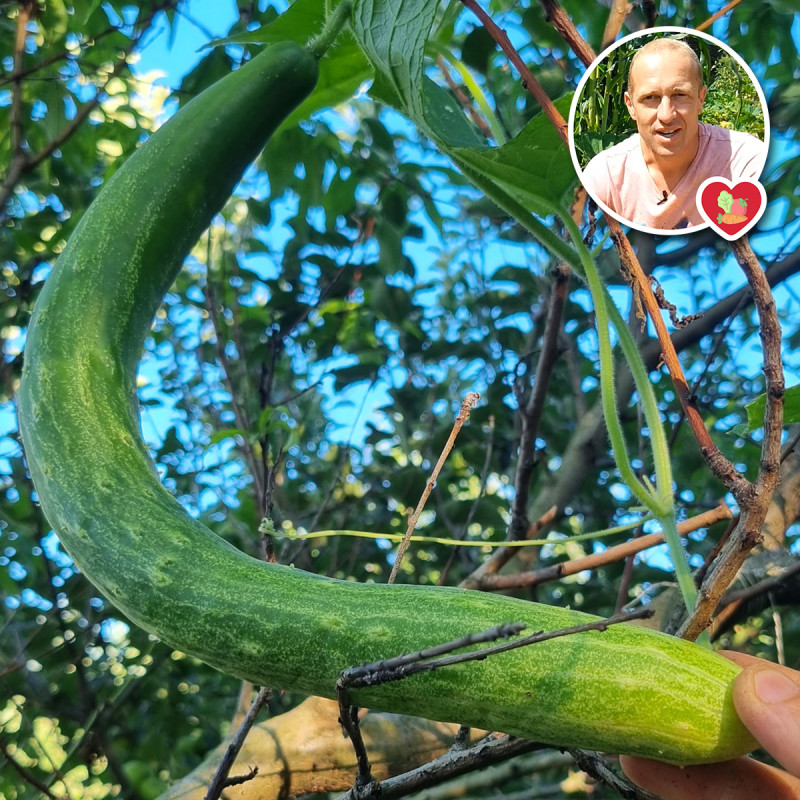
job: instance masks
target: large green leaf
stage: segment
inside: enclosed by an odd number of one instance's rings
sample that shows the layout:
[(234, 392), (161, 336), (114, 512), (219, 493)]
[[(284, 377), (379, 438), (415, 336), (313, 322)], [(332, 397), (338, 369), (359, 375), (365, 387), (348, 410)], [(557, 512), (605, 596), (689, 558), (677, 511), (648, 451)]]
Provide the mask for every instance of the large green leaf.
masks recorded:
[(402, 104), (402, 110), (417, 124), (426, 129), (422, 95), (422, 85), (425, 47), (435, 15), (437, 4), (424, 0), (356, 0), (353, 5), (352, 24), (357, 37), (376, 73), (381, 75)]
[[(371, 93), (403, 113), (446, 154), (450, 156), (465, 176), (501, 208), (516, 219), (547, 248), (569, 263), (576, 265), (575, 253), (531, 213), (547, 215), (568, 213), (562, 202), (564, 193), (576, 179), (567, 150), (548, 121), (540, 116), (531, 121), (515, 139), (500, 148), (490, 148), (472, 127), (465, 114), (442, 88), (431, 83), (424, 70), (425, 43), (430, 36), (436, 5), (425, 0), (354, 0), (353, 31), (377, 74)], [(569, 107), (569, 97), (558, 102), (564, 111)]]
[[(543, 199), (560, 206), (565, 193), (576, 182), (576, 175), (567, 149), (547, 117), (541, 113), (534, 117), (514, 139), (499, 148), (474, 148), (454, 147), (452, 152), (459, 160), (492, 179), (513, 196), (536, 212), (546, 215), (552, 212), (537, 200)], [(569, 94), (557, 101), (556, 106), (562, 114), (568, 113), (571, 98)]]

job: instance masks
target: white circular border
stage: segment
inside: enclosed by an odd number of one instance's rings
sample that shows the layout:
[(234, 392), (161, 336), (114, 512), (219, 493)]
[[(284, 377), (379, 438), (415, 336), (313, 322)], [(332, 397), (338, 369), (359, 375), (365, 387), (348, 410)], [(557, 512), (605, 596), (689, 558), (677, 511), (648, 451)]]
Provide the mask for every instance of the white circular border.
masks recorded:
[[(650, 36), (655, 33), (676, 33), (687, 34), (708, 40), (714, 45), (726, 51), (745, 71), (755, 88), (760, 100), (764, 122), (764, 144), (768, 151), (770, 136), (770, 124), (766, 100), (760, 83), (747, 63), (727, 44), (703, 32), (688, 28), (673, 26), (664, 26), (645, 29), (626, 36), (614, 42), (595, 58), (579, 81), (571, 104), (568, 123), (568, 139), (571, 158), (578, 177), (582, 181), (582, 169), (579, 164), (574, 144), (574, 125), (576, 110), (585, 84), (598, 65), (612, 52), (625, 43), (635, 39)], [(591, 195), (587, 192), (603, 211), (623, 224), (641, 232), (669, 236), (692, 234), (708, 228), (708, 223), (681, 229), (657, 229), (640, 226), (622, 217)]]

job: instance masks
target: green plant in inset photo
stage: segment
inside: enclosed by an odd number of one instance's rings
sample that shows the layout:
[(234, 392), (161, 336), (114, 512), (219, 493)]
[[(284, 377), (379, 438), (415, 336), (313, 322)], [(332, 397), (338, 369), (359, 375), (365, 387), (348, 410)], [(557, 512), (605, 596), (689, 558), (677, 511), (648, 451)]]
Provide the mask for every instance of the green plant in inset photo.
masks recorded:
[(745, 132), (764, 140), (764, 117), (759, 95), (753, 82), (737, 62), (728, 53), (724, 53), (713, 63), (712, 76), (700, 120), (723, 128)]
[(579, 164), (583, 167), (598, 153), (618, 143), (636, 131), (635, 125), (626, 108), (624, 101), (627, 79), (628, 65), (636, 49), (635, 43), (627, 43), (614, 50), (605, 60), (598, 65), (584, 84), (576, 110), (574, 128), (574, 142)]

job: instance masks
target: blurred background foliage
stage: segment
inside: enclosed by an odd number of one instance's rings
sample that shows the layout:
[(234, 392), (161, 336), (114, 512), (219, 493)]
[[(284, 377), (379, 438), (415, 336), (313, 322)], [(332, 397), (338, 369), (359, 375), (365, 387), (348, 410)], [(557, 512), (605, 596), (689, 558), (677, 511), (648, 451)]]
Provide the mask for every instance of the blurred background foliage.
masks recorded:
[[(192, 513), (241, 549), (258, 556), (264, 547), (257, 529), (264, 514), (290, 533), (334, 528), (402, 533), (468, 391), (482, 396), (456, 443), (419, 524), (419, 534), (500, 541), (555, 506), (555, 519), (540, 532), (552, 542), (515, 560), (518, 570), (558, 564), (622, 540), (559, 544), (564, 535), (609, 527), (630, 518), (629, 495), (615, 471), (598, 410), (596, 339), (587, 292), (571, 277), (553, 365), (527, 463), (518, 458), (534, 381), (559, 265), (486, 200), (405, 120), (363, 92), (276, 136), (194, 252), (154, 324), (139, 374), (143, 432), (164, 482)], [(150, 799), (197, 764), (230, 728), (239, 683), (170, 649), (121, 619), (80, 575), (38, 511), (13, 418), (26, 326), (38, 292), (61, 248), (104, 180), (163, 117), (246, 57), (246, 45), (197, 53), (179, 85), (136, 69), (137, 54), (161, 29), (176, 35), (179, 22), (199, 25), (192, 2), (62, 2), (2, 3), (0, 18), (0, 167), (0, 602), (0, 794), (9, 800), (42, 795)], [(722, 451), (752, 477), (757, 467), (759, 434), (741, 435), (745, 404), (762, 390), (758, 326), (725, 242), (706, 231), (687, 237), (631, 236), (640, 259), (681, 313), (705, 315), (675, 335), (700, 408)], [(784, 330), (788, 383), (796, 383), (800, 330), (797, 123), (800, 105), (793, 0), (745, 1), (712, 28), (755, 70), (767, 97), (772, 127), (771, 156), (764, 176), (771, 208), (750, 236), (754, 248), (772, 276)], [(487, 35), (455, 0), (442, 3), (435, 31), (486, 94), (507, 138), (515, 137), (540, 110)], [(658, 595), (673, 576), (662, 547), (642, 556), (516, 592), (531, 599), (606, 614), (638, 597)], [(494, 0), (488, 5), (554, 100), (574, 91), (584, 70), (535, 3)], [(631, 313), (669, 428), (681, 515), (690, 516), (716, 505), (725, 493), (709, 476), (659, 362), (650, 329), (642, 331)], [(277, 560), (322, 574), (360, 581), (386, 581), (393, 551), (389, 541), (329, 537), (307, 541), (277, 540)], [(751, 607), (720, 635), (723, 643), (796, 666), (800, 657), (799, 620), (791, 598)], [(488, 549), (427, 544), (410, 548), (399, 579), (406, 582), (457, 585), (488, 557)], [(710, 74), (722, 90), (708, 112), (755, 126), (751, 102), (724, 61), (715, 60)], [(618, 303), (629, 313), (629, 293), (601, 218), (592, 236), (597, 259)], [(565, 0), (563, 7), (597, 51), (609, 14), (607, 3)], [(658, 4), (659, 24), (697, 26), (719, 9), (711, 0)], [(513, 777), (502, 789), (566, 797), (563, 767), (537, 778)], [(346, 96), (364, 64), (345, 50), (329, 72), (330, 97)], [(276, 17), (271, 3), (239, 3), (231, 37)], [(631, 448), (647, 451), (640, 416), (628, 386), (621, 409)], [(715, 526), (686, 538), (693, 566), (701, 566), (723, 532)], [(430, 55), (429, 74), (442, 88), (471, 97), (460, 76)], [(792, 562), (797, 531), (792, 515), (780, 533), (777, 549)], [(620, 35), (642, 29), (648, 13), (634, 4)], [(277, 715), (303, 698), (276, 694), (269, 710)]]

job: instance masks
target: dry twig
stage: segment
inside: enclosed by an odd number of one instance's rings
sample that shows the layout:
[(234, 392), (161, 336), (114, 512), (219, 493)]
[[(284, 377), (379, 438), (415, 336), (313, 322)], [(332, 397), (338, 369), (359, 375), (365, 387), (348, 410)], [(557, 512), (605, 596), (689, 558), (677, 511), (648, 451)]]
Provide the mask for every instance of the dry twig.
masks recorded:
[(236, 734), (228, 746), (224, 755), (210, 783), (204, 800), (217, 800), (227, 786), (236, 785), (253, 778), (258, 770), (251, 770), (249, 775), (231, 778), (227, 776), (247, 736), (263, 706), (267, 704), (271, 697), (271, 690), (267, 688), (261, 688), (250, 707)]
[(420, 515), (436, 483), (439, 474), (450, 452), (461, 429), (468, 419), (470, 412), (480, 398), (479, 393), (469, 392), (463, 401), (448, 439), (436, 464), (432, 471), (425, 488), (410, 519), (403, 539), (400, 543), (390, 575), (388, 583), (394, 583), (401, 564)]
[(730, 0), (725, 6), (720, 9), (709, 18), (697, 26), (696, 30), (702, 31), (712, 26), (713, 23), (725, 15), (741, 2), (741, 0)]

